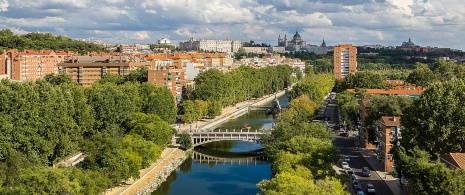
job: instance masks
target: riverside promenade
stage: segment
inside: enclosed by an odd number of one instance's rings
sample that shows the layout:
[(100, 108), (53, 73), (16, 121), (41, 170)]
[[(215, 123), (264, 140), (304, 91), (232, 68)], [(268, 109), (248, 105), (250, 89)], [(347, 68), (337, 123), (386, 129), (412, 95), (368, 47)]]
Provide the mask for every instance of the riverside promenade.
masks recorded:
[(232, 106), (226, 107), (222, 109), (222, 115), (218, 116), (213, 119), (204, 119), (197, 121), (192, 122), (194, 123), (178, 124), (175, 125), (175, 129), (178, 130), (178, 133), (194, 131), (207, 131), (230, 119), (231, 118), (240, 116), (247, 113), (249, 111), (248, 108), (250, 106), (258, 106), (263, 105), (273, 100), (276, 96), (278, 98), (286, 94), (286, 90), (281, 90), (275, 94), (267, 95), (261, 98), (254, 99), (237, 103), (236, 106)]
[[(137, 180), (129, 179), (125, 185), (118, 186), (107, 190), (102, 194), (109, 195), (126, 195), (145, 194), (150, 192), (149, 189), (155, 190), (158, 185), (153, 182), (163, 173), (166, 173), (166, 169), (181, 158), (185, 157), (185, 152), (173, 146), (164, 149), (159, 160), (148, 167), (148, 168), (140, 170), (140, 174), (141, 178)], [(196, 127), (204, 130), (209, 129), (233, 117), (247, 113), (248, 109), (248, 106), (259, 106), (271, 101), (275, 98), (275, 94), (271, 94), (260, 98), (237, 103), (236, 106), (224, 107), (221, 115), (216, 117), (213, 119), (206, 119), (195, 122), (191, 124), (178, 124), (175, 128), (180, 132), (188, 132)], [(285, 94), (285, 90), (276, 93), (276, 97), (279, 97)]]

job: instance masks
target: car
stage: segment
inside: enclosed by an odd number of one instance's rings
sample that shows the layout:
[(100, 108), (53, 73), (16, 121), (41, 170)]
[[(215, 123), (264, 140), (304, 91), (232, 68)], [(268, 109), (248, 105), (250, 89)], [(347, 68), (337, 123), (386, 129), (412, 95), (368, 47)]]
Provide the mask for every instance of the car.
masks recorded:
[(349, 167), (345, 167), (344, 170), (347, 174), (352, 174), (353, 172), (353, 170)]
[(370, 194), (375, 194), (375, 189), (373, 185), (374, 184), (368, 183), (367, 184), (367, 192)]
[(354, 172), (352, 175), (351, 173), (351, 178), (354, 182), (355, 180), (356, 182), (357, 178), (355, 174)]
[(357, 179), (353, 179), (352, 183), (353, 182), (354, 189), (356, 189), (357, 186), (361, 184), (360, 183)]
[(356, 191), (356, 195), (364, 195), (364, 192), (362, 191)]
[(358, 183), (357, 185), (354, 185), (354, 190), (355, 192), (362, 191), (363, 191), (361, 184)]
[(362, 171), (363, 176), (370, 177), (371, 177), (371, 175), (370, 171), (368, 167), (364, 167), (363, 166)]
[(348, 163), (344, 161), (341, 163), (341, 167), (343, 168), (348, 167), (350, 168)]
[(349, 163), (350, 161), (350, 156), (343, 156), (343, 159), (344, 161)]

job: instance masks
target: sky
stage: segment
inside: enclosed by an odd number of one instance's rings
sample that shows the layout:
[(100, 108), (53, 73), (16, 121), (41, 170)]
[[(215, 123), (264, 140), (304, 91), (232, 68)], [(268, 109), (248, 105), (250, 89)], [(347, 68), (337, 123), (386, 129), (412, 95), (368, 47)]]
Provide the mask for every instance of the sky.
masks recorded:
[(350, 43), (354, 45), (376, 44), (398, 46), (410, 37), (415, 44), (423, 46), (449, 47), (455, 49), (465, 50), (465, 5), (463, 0), (0, 0), (0, 29), (8, 28), (18, 34), (33, 32), (47, 32), (57, 35), (64, 35), (74, 39), (82, 38), (116, 44), (121, 43), (155, 43), (162, 38), (167, 38), (176, 44), (192, 37), (196, 39), (227, 39), (245, 41), (252, 40), (256, 43), (265, 43), (275, 46), (279, 35), (291, 38), (297, 30), (307, 44), (321, 45), (323, 38), (328, 46), (344, 43)]

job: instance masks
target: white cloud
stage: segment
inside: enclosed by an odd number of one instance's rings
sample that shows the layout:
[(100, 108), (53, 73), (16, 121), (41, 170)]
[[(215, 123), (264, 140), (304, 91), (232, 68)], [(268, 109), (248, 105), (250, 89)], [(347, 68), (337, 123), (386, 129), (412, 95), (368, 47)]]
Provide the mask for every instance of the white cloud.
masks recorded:
[(8, 11), (8, 7), (9, 5), (8, 0), (0, 0), (0, 11)]
[(212, 0), (207, 2), (198, 0), (58, 0), (0, 0), (0, 27), (14, 29), (16, 33), (40, 30), (76, 38), (93, 37), (115, 43), (129, 43), (133, 41), (153, 41), (161, 37), (168, 37), (172, 40), (186, 40), (192, 36), (199, 39), (224, 38), (238, 39), (244, 41), (266, 42), (275, 46), (278, 34), (292, 35), (297, 29), (307, 43), (319, 45), (324, 37), (329, 45), (350, 41), (354, 44), (375, 44), (398, 45), (409, 37), (414, 38), (415, 43), (427, 46), (448, 46), (454, 48), (465, 49), (463, 35), (465, 19), (465, 6), (461, 0), (426, 1), (422, 0), (360, 0), (354, 1), (336, 0)]

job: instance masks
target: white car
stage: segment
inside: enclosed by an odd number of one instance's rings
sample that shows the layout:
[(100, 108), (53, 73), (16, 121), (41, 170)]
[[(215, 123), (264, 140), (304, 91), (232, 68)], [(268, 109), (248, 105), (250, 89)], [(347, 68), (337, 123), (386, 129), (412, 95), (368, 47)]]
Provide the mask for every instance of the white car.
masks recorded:
[(343, 162), (342, 161), (341, 166), (344, 170), (345, 167), (349, 167), (349, 164), (347, 162)]
[(375, 194), (375, 189), (373, 185), (374, 184), (368, 183), (367, 186), (367, 192), (370, 194)]
[(350, 160), (350, 156), (343, 156), (343, 158), (344, 162), (348, 162), (349, 164)]
[(352, 169), (349, 167), (345, 167), (344, 170), (346, 173), (350, 175), (350, 174), (354, 173)]

